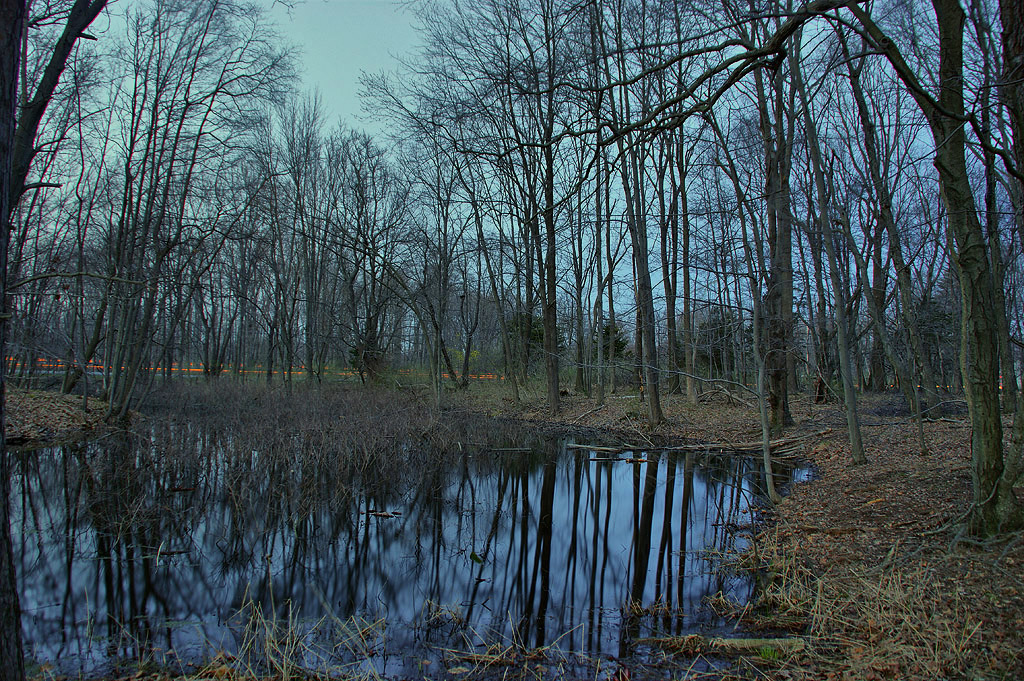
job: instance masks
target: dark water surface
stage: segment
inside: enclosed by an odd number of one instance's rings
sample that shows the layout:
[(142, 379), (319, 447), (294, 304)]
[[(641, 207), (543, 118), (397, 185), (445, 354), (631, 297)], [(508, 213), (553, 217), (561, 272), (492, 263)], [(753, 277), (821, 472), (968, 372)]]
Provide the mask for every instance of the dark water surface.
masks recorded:
[[(178, 426), (157, 435), (114, 436), (98, 442), (16, 454), (12, 493), (13, 527), (27, 648), (32, 659), (72, 673), (110, 670), (120, 660), (147, 660), (176, 667), (207, 660), (223, 650), (257, 666), (269, 659), (297, 660), (311, 670), (347, 668), (392, 676), (434, 674), (453, 664), (443, 650), (482, 650), (485, 645), (554, 646), (563, 654), (584, 653), (589, 659), (629, 657), (643, 636), (686, 633), (720, 625), (703, 600), (716, 592), (741, 602), (749, 596), (750, 581), (716, 568), (715, 555), (739, 549), (763, 483), (756, 461), (740, 457), (646, 452), (614, 458), (553, 440), (458, 448), (435, 457), (408, 444), (398, 444), (390, 454), (354, 462), (323, 454), (320, 447), (295, 440), (292, 452), (238, 451), (231, 436)], [(165, 442), (187, 443), (171, 452)]]

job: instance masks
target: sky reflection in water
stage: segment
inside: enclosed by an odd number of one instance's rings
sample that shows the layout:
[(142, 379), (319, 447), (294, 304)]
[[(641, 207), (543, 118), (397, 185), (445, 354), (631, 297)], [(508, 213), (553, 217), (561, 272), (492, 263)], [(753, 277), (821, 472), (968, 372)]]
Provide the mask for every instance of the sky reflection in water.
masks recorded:
[[(115, 657), (200, 660), (222, 651), (248, 650), (263, 618), (288, 620), (303, 636), (310, 667), (352, 663), (383, 673), (401, 673), (442, 648), (468, 649), (495, 641), (612, 656), (627, 656), (635, 639), (653, 634), (679, 634), (717, 623), (702, 599), (719, 591), (742, 602), (749, 595), (749, 582), (714, 569), (707, 552), (730, 551), (739, 540), (726, 528), (746, 525), (761, 484), (756, 462), (739, 457), (644, 453), (629, 461), (565, 447), (565, 442), (539, 442), (520, 451), (470, 450), (389, 478), (386, 463), (371, 471), (343, 472), (331, 461), (231, 455), (210, 436), (193, 434), (195, 455), (175, 458), (119, 440), (19, 454), (12, 489), (14, 535), (29, 656), (67, 670), (102, 670)], [(359, 639), (350, 636), (352, 629), (366, 629)]]

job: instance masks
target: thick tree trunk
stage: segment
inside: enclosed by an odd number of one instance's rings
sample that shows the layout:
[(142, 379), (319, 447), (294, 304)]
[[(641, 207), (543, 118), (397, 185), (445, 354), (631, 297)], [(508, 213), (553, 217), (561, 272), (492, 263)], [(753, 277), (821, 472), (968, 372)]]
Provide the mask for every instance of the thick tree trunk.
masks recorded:
[[(999, 0), (1002, 29), (1003, 64), (1004, 72), (1001, 78), (1000, 94), (1009, 112), (1017, 177), (1009, 178), (1016, 190), (1010, 194), (1016, 194), (1014, 222), (1020, 237), (1024, 242), (1024, 5), (1016, 0)], [(1013, 496), (1013, 486), (1018, 480), (1024, 461), (1024, 392), (1016, 385), (1017, 391), (1012, 440), (1013, 444), (1001, 484), (1005, 488), (1003, 496)]]
[[(514, 369), (514, 356), (511, 336), (503, 309), (499, 309), (497, 316), (501, 336), (503, 353), (506, 370), (505, 379), (510, 383), (514, 402), (518, 404), (520, 400), (518, 378)], [(486, 245), (483, 227), (483, 219), (475, 196), (471, 201), (478, 239), (480, 243), (492, 297), (496, 301), (502, 300), (498, 290), (497, 279), (490, 257), (490, 253)]]
[[(870, 114), (860, 79), (862, 64), (855, 67), (850, 59), (848, 66), (851, 86), (863, 132), (869, 173), (879, 207), (877, 218), (889, 241), (889, 254), (895, 270), (897, 291), (900, 302), (899, 308), (910, 343), (914, 364), (908, 364), (904, 373), (899, 379), (910, 408), (915, 412), (921, 428), (922, 408), (916, 385), (919, 381), (930, 407), (935, 408), (938, 403), (936, 380), (922, 340), (908, 264), (904, 261), (900, 234), (895, 221), (891, 193), (883, 175), (882, 166), (875, 129), (875, 123)], [(844, 52), (849, 60), (849, 52), (844, 42)], [(923, 437), (921, 444), (924, 452)]]
[(793, 423), (789, 404), (793, 287), (792, 264), (792, 224), (790, 212), (789, 172), (792, 150), (783, 121), (785, 104), (780, 74), (775, 72), (770, 83), (773, 98), (770, 103), (760, 70), (756, 75), (760, 114), (760, 128), (765, 156), (765, 190), (770, 262), (767, 290), (764, 297), (764, 347), (769, 399), (770, 422), (773, 429), (780, 429)]
[[(80, 36), (107, 5), (107, 0), (75, 0), (61, 35), (54, 46), (53, 51), (33, 94), (27, 102), (22, 102), (21, 110), (17, 118), (17, 128), (12, 140), (10, 184), (7, 191), (10, 197), (9, 210), (13, 210), (23, 191), (32, 161), (38, 151), (35, 144), (37, 131), (65, 69), (68, 60)], [(20, 50), (20, 34), (14, 37), (12, 29), (15, 25), (4, 21), (9, 38), (13, 41), (12, 49)], [(4, 6), (24, 5), (17, 0), (4, 0)]]
[(681, 222), (681, 232), (679, 237), (681, 241), (682, 265), (682, 300), (683, 308), (682, 312), (683, 334), (682, 346), (684, 355), (684, 370), (686, 374), (685, 381), (687, 402), (694, 406), (697, 401), (697, 383), (695, 373), (695, 344), (693, 318), (693, 309), (689, 246), (690, 234), (689, 208), (685, 178), (685, 174), (681, 174), (680, 216)]
[(617, 380), (616, 361), (617, 357), (616, 346), (616, 341), (618, 337), (614, 304), (614, 278), (613, 273), (614, 261), (610, 254), (610, 235), (611, 223), (609, 219), (608, 226), (606, 248), (608, 271), (607, 276), (608, 316), (609, 337), (608, 342), (608, 356), (607, 360), (609, 368), (609, 390), (611, 394), (615, 394), (617, 390)]
[(603, 270), (602, 242), (603, 238), (602, 227), (602, 176), (603, 164), (599, 148), (595, 165), (596, 178), (595, 183), (595, 205), (594, 236), (595, 262), (597, 270), (594, 321), (596, 336), (596, 359), (595, 366), (597, 373), (596, 398), (598, 406), (602, 406), (605, 402), (605, 385), (604, 352), (605, 342), (603, 304), (604, 275)]
[[(1024, 177), (1024, 4), (1016, 0), (1000, 0), (999, 7), (1002, 30), (1002, 62), (1004, 71), (999, 79), (1000, 87), (999, 93), (1006, 107), (1010, 121), (1013, 143), (1012, 151), (1018, 177), (1009, 177), (1008, 181), (1015, 186), (1018, 199), (1015, 203), (1014, 223), (1018, 230), (1020, 239), (1024, 240)], [(1004, 384), (1012, 380), (1014, 392), (1018, 391), (1016, 371), (1010, 376), (1004, 376)], [(1018, 449), (1015, 453), (1017, 457), (1024, 455), (1024, 441), (1016, 440)], [(1009, 367), (1014, 367), (1012, 346), (1006, 358)], [(1017, 419), (1024, 419), (1018, 408)], [(1015, 393), (1016, 402), (1020, 402), (1019, 395)], [(1004, 340), (1008, 340), (1008, 329)]]
[(574, 302), (575, 312), (576, 353), (574, 389), (578, 395), (584, 393), (589, 396), (589, 384), (585, 370), (586, 364), (586, 352), (587, 346), (584, 319), (584, 288), (585, 280), (584, 273), (585, 267), (584, 260), (584, 218), (583, 214), (584, 204), (581, 198), (578, 206), (576, 232), (573, 236), (573, 242), (576, 252), (573, 266), (575, 281), (575, 298)]
[[(873, 305), (880, 309), (885, 309), (888, 277), (884, 269), (882, 259), (882, 249), (881, 226), (877, 225), (872, 239), (871, 250), (872, 275), (870, 288), (867, 292), (869, 308)], [(883, 340), (877, 328), (872, 333), (872, 344), (869, 356), (869, 387), (872, 391), (879, 392), (884, 391), (887, 386), (885, 362), (886, 357)]]
[[(638, 205), (639, 201), (635, 194), (638, 189), (638, 182), (631, 183), (628, 172), (624, 167), (622, 171), (623, 188), (626, 195), (627, 213), (627, 225), (631, 239), (635, 272), (635, 285), (637, 308), (637, 357), (643, 390), (642, 396), (646, 398), (648, 421), (651, 425), (657, 425), (664, 420), (660, 399), (659, 375), (654, 316), (653, 289), (650, 275), (648, 242), (646, 231), (639, 222)], [(634, 164), (632, 176), (635, 180), (639, 174)]]
[[(25, 4), (23, 0), (0, 0), (0, 24), (4, 27), (0, 32), (0, 358), (4, 357), (8, 330), (7, 259), (10, 230), (10, 217), (14, 206), (12, 180), (12, 163), (14, 155), (18, 68), (25, 17)], [(20, 609), (12, 545), (10, 504), (11, 460), (6, 448), (5, 389), (4, 371), (0, 370), (0, 681), (23, 681), (25, 674), (21, 632)]]
[(1024, 527), (1024, 513), (1012, 490), (1012, 480), (1003, 479), (1004, 459), (999, 386), (998, 320), (991, 303), (995, 298), (987, 242), (976, 210), (965, 159), (966, 138), (963, 125), (955, 118), (963, 115), (963, 33), (965, 17), (958, 0), (933, 0), (940, 38), (939, 104), (943, 111), (927, 111), (936, 145), (935, 165), (938, 170), (942, 194), (955, 247), (951, 256), (957, 267), (962, 293), (961, 368), (972, 428), (972, 476), (974, 500), (968, 522), (972, 534), (987, 536)]
[(661, 423), (664, 419), (660, 401), (659, 374), (654, 314), (653, 291), (649, 269), (646, 260), (648, 253), (645, 235), (638, 235), (639, 241), (634, 243), (634, 249), (639, 247), (638, 266), (638, 304), (641, 310), (641, 317), (645, 340), (643, 352), (644, 372), (648, 411), (648, 421), (651, 426)]
[(636, 262), (633, 263), (634, 289), (634, 300), (636, 301), (635, 320), (634, 325), (635, 331), (634, 354), (634, 360), (632, 369), (633, 381), (640, 389), (640, 400), (643, 401), (644, 397), (644, 375), (643, 370), (644, 344), (646, 328), (643, 323), (643, 313), (639, 302), (640, 298), (639, 285), (636, 270)]
[(639, 194), (641, 190), (639, 151), (619, 140), (619, 151), (624, 159), (620, 166), (620, 177), (625, 198), (627, 228), (630, 235), (633, 257), (637, 319), (636, 329), (637, 345), (636, 359), (638, 364), (637, 368), (643, 388), (642, 398), (646, 399), (649, 423), (655, 426), (664, 420), (660, 399), (659, 373), (654, 315), (653, 288), (650, 274), (648, 241), (646, 229), (641, 220), (641, 213), (644, 202)]
[[(667, 369), (669, 374), (666, 390), (670, 395), (680, 392), (680, 385), (676, 309), (676, 300), (678, 261), (679, 217), (677, 196), (672, 196), (670, 209), (665, 203), (664, 173), (660, 179), (659, 198), (662, 215), (661, 222), (661, 245), (660, 249), (663, 287), (665, 297), (666, 315), (666, 349)], [(679, 192), (677, 187), (673, 193)]]
[[(1024, 5), (1018, 0), (999, 0), (1000, 17), (1002, 26), (1003, 67), (1004, 71), (1000, 80), (1000, 94), (1006, 106), (1010, 119), (1013, 142), (1013, 153), (1018, 173), (1024, 174)], [(1024, 239), (1024, 221), (1018, 216), (1017, 224)], [(1018, 185), (1024, 185), (1024, 181), (1017, 178)]]
[[(910, 363), (897, 355), (890, 335), (886, 326), (887, 322), (882, 305), (885, 301), (870, 297), (868, 301), (869, 314), (871, 318), (875, 336), (881, 344), (883, 352), (895, 371), (898, 384), (913, 415), (917, 427), (919, 450), (922, 455), (926, 455), (928, 451), (925, 438), (920, 400)], [(855, 247), (851, 247), (851, 252), (856, 262), (859, 277), (866, 288), (868, 266), (863, 257)], [(847, 238), (852, 244), (853, 238), (848, 219), (844, 216), (842, 223)]]

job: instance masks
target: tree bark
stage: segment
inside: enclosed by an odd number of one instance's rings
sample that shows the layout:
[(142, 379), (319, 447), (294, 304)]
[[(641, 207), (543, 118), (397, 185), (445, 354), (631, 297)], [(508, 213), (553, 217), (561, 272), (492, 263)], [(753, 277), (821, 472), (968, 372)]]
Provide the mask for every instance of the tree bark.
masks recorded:
[[(71, 9), (63, 31), (54, 47), (49, 61), (31, 99), (23, 103), (18, 117), (11, 160), (11, 182), (8, 192), (10, 198), (9, 209), (13, 210), (23, 192), (27, 175), (36, 152), (35, 143), (36, 133), (59, 82), (71, 53), (82, 34), (106, 6), (108, 0), (76, 0)], [(21, 32), (13, 40), (19, 50)], [(14, 27), (12, 23), (4, 22), (7, 27)], [(18, 4), (17, 0), (12, 3), (8, 0), (7, 4)]]
[[(77, 40), (106, 5), (106, 0), (76, 0), (32, 98), (23, 104), (18, 116), (17, 85), (26, 17), (25, 0), (0, 0), (0, 26), (4, 27), (0, 39), (0, 357), (4, 356), (9, 325), (8, 284), (8, 250), (12, 213), (25, 188), (25, 180), (35, 154), (36, 133)], [(9, 488), (11, 473), (5, 438), (5, 385), (3, 372), (0, 371), (0, 498), (0, 662), (0, 681), (19, 681), (25, 678), (19, 607), (11, 537)]]
[[(546, 137), (549, 141), (544, 148), (545, 175), (544, 180), (544, 207), (543, 211), (545, 232), (544, 278), (543, 325), (544, 335), (543, 339), (547, 384), (548, 406), (550, 415), (557, 415), (560, 411), (559, 374), (559, 359), (557, 315), (556, 228), (554, 206), (554, 154), (550, 134)], [(554, 115), (552, 109), (550, 116)]]
[(783, 122), (785, 108), (780, 74), (776, 71), (770, 83), (774, 94), (770, 103), (759, 71), (757, 75), (760, 115), (760, 127), (765, 155), (765, 193), (767, 204), (768, 238), (771, 264), (764, 304), (765, 360), (769, 392), (770, 421), (773, 429), (780, 429), (793, 423), (789, 405), (789, 372), (792, 331), (793, 278), (792, 273), (792, 223), (790, 213), (789, 173), (792, 150)]
[[(7, 280), (7, 259), (10, 229), (10, 216), (14, 208), (12, 166), (15, 155), (15, 127), (17, 100), (17, 83), (26, 10), (24, 0), (0, 0), (0, 25), (5, 27), (0, 34), (0, 358), (5, 356), (8, 329)], [(20, 609), (12, 544), (10, 507), (11, 459), (6, 447), (5, 371), (0, 370), (0, 488), (0, 602), (0, 681), (22, 681), (25, 677), (23, 649), (21, 635)]]
[(976, 536), (988, 537), (1024, 527), (1024, 512), (1013, 491), (1016, 464), (1014, 460), (1005, 472), (998, 374), (999, 370), (998, 323), (991, 308), (994, 296), (987, 241), (979, 219), (966, 165), (966, 142), (963, 88), (963, 36), (965, 16), (958, 0), (933, 0), (932, 4), (937, 22), (940, 50), (938, 98), (934, 100), (929, 96), (896, 47), (861, 8), (851, 5), (850, 9), (888, 59), (917, 102), (929, 123), (936, 148), (934, 163), (937, 170), (951, 236), (951, 258), (956, 266), (961, 287), (961, 371), (972, 429), (972, 484), (973, 502), (967, 521), (969, 531)]
[(906, 376), (900, 378), (901, 384), (906, 380), (911, 381), (904, 391), (907, 396), (909, 406), (917, 415), (918, 420), (922, 419), (920, 398), (915, 384), (919, 381), (930, 407), (935, 408), (938, 403), (937, 384), (929, 359), (925, 351), (915, 304), (909, 266), (904, 259), (900, 234), (895, 221), (891, 192), (884, 178), (874, 121), (871, 117), (860, 78), (862, 63), (855, 68), (844, 40), (843, 48), (846, 55), (851, 88), (864, 135), (864, 143), (870, 177), (878, 205), (877, 219), (889, 238), (889, 254), (895, 270), (897, 290), (900, 302), (899, 308), (907, 333), (916, 368), (916, 381), (914, 372), (908, 371)]
[(995, 296), (985, 235), (976, 211), (965, 158), (966, 138), (964, 127), (956, 117), (963, 117), (963, 33), (965, 17), (958, 0), (933, 0), (939, 31), (940, 49), (938, 110), (926, 111), (936, 144), (935, 165), (939, 174), (941, 190), (955, 246), (952, 257), (958, 269), (962, 293), (962, 337), (961, 368), (972, 428), (972, 476), (974, 501), (968, 523), (973, 534), (989, 536), (1024, 526), (1024, 513), (1012, 490), (1013, 480), (1003, 480), (1004, 459), (999, 386), (998, 320), (991, 306)]

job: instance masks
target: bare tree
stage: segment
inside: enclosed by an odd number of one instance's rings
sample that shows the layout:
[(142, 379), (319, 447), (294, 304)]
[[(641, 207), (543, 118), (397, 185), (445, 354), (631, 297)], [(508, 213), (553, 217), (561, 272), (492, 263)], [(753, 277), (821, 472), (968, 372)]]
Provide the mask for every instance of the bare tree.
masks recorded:
[[(828, 257), (830, 277), (834, 296), (840, 369), (843, 388), (852, 458), (855, 464), (862, 464), (867, 462), (864, 452), (857, 408), (856, 388), (854, 384), (851, 354), (850, 326), (847, 314), (847, 303), (844, 284), (840, 272), (840, 261), (837, 255), (836, 241), (832, 226), (834, 220), (830, 193), (826, 181), (823, 155), (812, 111), (810, 98), (799, 61), (791, 55), (790, 62), (794, 87), (797, 91), (802, 105), (804, 127), (817, 200), (817, 220), (821, 233), (821, 239)], [(799, 42), (801, 35), (799, 31), (795, 39)]]
[[(939, 41), (938, 81), (933, 92), (910, 66), (895, 41), (891, 40), (867, 12), (856, 6), (849, 7), (869, 37), (873, 46), (884, 54), (927, 118), (935, 146), (935, 162), (952, 239), (951, 256), (957, 268), (962, 294), (962, 374), (972, 428), (972, 486), (974, 499), (967, 525), (974, 535), (989, 536), (1024, 526), (1024, 511), (1012, 490), (1020, 469), (1024, 441), (1016, 440), (1008, 458), (1004, 453), (999, 390), (999, 325), (991, 304), (995, 298), (988, 240), (978, 216), (966, 162), (967, 131), (964, 124), (970, 121), (964, 106), (964, 11), (955, 0), (932, 0)], [(1022, 409), (1017, 410), (1015, 430), (1024, 428), (1020, 423)]]
[[(31, 100), (24, 102), (19, 116), (17, 108), (19, 67), (26, 55), (22, 54), (23, 36), (26, 29), (26, 9), (24, 0), (4, 0), (0, 5), (0, 23), (5, 27), (0, 35), (0, 358), (5, 354), (8, 324), (8, 295), (7, 264), (11, 215), (24, 190), (32, 159), (36, 132), (71, 53), (84, 31), (106, 5), (106, 0), (78, 0), (72, 5), (62, 34), (52, 49), (52, 55)], [(21, 681), (24, 677), (24, 659), (21, 638), (20, 611), (11, 542), (9, 489), (10, 472), (6, 441), (4, 372), (0, 370), (0, 484), (3, 488), (0, 505), (0, 609), (4, 614), (0, 619), (0, 654), (4, 661), (0, 675), (3, 680)], [(26, 91), (30, 84), (22, 83)]]
[[(23, 0), (5, 0), (0, 5), (0, 22), (7, 27), (0, 36), (0, 221), (0, 314), (6, 311), (7, 288), (6, 265), (9, 237), (9, 220), (13, 182), (12, 165), (14, 154), (18, 67), (21, 55), (21, 35), (24, 29), (25, 9)], [(12, 545), (10, 519), (10, 461), (6, 446), (5, 401), (5, 372), (0, 371), (0, 484), (3, 488), (0, 500), (0, 613), (0, 653), (5, 661), (0, 676), (5, 681), (22, 681), (25, 677), (19, 600)], [(6, 347), (7, 319), (0, 319), (0, 355)]]
[[(606, 29), (603, 20), (598, 22), (598, 34), (603, 54), (618, 56), (604, 59), (603, 67), (605, 82), (612, 90), (608, 102), (607, 119), (601, 123), (611, 129), (615, 140), (620, 181), (626, 208), (625, 220), (632, 246), (638, 319), (637, 332), (637, 358), (643, 369), (642, 385), (646, 399), (649, 424), (656, 425), (664, 420), (661, 404), (654, 297), (650, 265), (646, 202), (644, 196), (643, 168), (647, 162), (645, 147), (634, 133), (624, 130), (624, 122), (632, 119), (633, 98), (629, 88), (614, 88), (615, 83), (628, 81), (631, 76), (625, 59), (628, 49), (625, 36), (628, 20), (620, 3), (610, 19), (610, 26)], [(644, 107), (644, 98), (640, 97), (640, 106)]]

